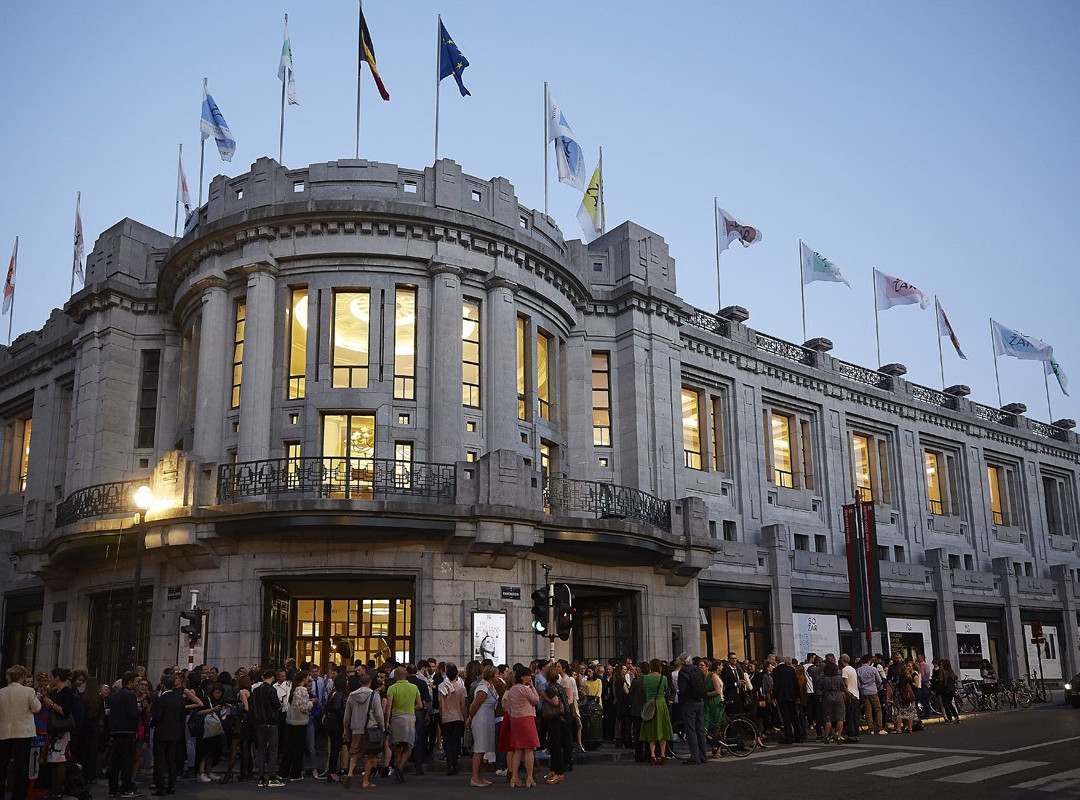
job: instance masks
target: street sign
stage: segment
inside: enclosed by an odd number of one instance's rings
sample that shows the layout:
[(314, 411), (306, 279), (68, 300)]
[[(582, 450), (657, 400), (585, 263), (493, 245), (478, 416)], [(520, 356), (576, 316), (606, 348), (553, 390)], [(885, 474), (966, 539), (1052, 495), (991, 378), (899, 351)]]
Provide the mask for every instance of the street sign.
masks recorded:
[(521, 600), (521, 589), (517, 586), (500, 586), (500, 597), (504, 600)]
[(1030, 639), (1031, 644), (1036, 645), (1041, 645), (1046, 643), (1046, 638), (1039, 636), (1041, 637), (1034, 637)]

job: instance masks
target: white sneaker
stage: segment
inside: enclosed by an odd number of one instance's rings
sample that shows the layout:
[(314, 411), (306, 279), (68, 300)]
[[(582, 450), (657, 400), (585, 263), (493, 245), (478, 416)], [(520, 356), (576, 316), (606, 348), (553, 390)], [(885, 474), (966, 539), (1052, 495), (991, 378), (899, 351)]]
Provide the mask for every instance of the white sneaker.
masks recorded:
[(495, 775), (499, 777), (506, 777), (508, 773), (508, 769), (499, 769), (495, 771)]
[(206, 773), (201, 773), (197, 776), (197, 780), (201, 783), (209, 783), (213, 781)]

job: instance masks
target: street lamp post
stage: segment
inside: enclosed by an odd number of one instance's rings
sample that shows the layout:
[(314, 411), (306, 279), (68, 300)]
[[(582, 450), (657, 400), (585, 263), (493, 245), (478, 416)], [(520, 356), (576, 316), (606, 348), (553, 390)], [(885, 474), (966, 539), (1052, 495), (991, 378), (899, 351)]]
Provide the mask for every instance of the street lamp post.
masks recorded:
[(145, 541), (145, 523), (146, 515), (153, 502), (153, 493), (149, 486), (143, 485), (136, 490), (133, 498), (136, 506), (139, 510), (139, 525), (137, 529), (135, 563), (131, 606), (128, 627), (128, 637), (130, 645), (129, 667), (133, 670), (137, 667), (138, 624), (142, 561)]

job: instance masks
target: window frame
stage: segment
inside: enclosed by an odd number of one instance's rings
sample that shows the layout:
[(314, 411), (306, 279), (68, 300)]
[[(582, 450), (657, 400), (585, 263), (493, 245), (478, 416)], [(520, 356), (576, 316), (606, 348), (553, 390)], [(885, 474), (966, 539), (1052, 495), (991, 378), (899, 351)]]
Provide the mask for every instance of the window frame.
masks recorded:
[[(334, 288), (331, 293), (329, 354), (330, 380), (331, 389), (366, 389), (370, 385), (372, 316), (372, 293), (370, 287), (342, 288)], [(366, 322), (361, 318), (356, 318), (366, 326), (367, 349), (362, 351), (354, 351), (362, 354), (364, 363), (338, 365), (337, 338), (339, 334), (338, 327), (339, 297), (349, 295), (365, 296), (367, 300), (367, 310), (368, 318)], [(344, 383), (339, 383), (339, 371), (344, 373), (345, 379)], [(354, 381), (355, 375), (360, 375), (363, 381)]]

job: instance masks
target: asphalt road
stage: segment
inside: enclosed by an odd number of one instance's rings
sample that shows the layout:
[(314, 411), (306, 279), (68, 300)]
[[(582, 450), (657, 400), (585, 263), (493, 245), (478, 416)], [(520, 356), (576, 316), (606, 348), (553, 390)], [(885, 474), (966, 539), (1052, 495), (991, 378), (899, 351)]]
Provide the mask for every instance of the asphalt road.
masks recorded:
[[(409, 773), (403, 786), (382, 778), (374, 791), (361, 791), (357, 779), (352, 789), (309, 779), (276, 789), (258, 788), (252, 784), (200, 784), (185, 780), (179, 784), (175, 800), (250, 800), (270, 794), (311, 797), (317, 800), (346, 800), (351, 796), (436, 796), (440, 798), (473, 797), (479, 794), (527, 797), (534, 795), (631, 800), (635, 798), (775, 796), (812, 800), (865, 800), (900, 788), (903, 794), (923, 798), (1029, 800), (1080, 798), (1080, 710), (1058, 705), (1018, 711), (1002, 711), (966, 717), (960, 725), (929, 724), (922, 733), (862, 737), (859, 744), (774, 746), (741, 759), (730, 756), (697, 767), (670, 760), (663, 766), (644, 765), (604, 752), (580, 755), (576, 767), (561, 785), (512, 790), (500, 779), (484, 790), (469, 787), (467, 766), (458, 776), (448, 777), (438, 764), (418, 778)], [(105, 797), (103, 785), (94, 790), (95, 799)]]

